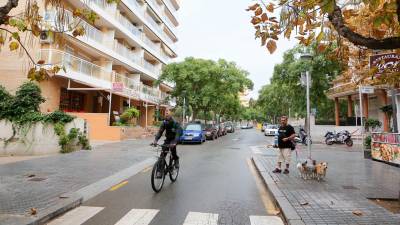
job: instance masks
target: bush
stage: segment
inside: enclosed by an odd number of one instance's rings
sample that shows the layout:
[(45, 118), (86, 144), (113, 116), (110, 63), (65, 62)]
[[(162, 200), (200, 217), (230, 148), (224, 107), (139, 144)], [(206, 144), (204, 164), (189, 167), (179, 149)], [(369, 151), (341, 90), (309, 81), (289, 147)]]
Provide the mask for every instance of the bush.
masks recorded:
[(378, 120), (370, 118), (366, 120), (365, 123), (364, 128), (365, 126), (366, 131), (369, 131), (371, 127), (372, 131), (373, 130), (379, 127), (379, 129), (382, 125), (382, 123)]
[(126, 124), (132, 119), (134, 118), (138, 118), (140, 114), (139, 110), (138, 110), (135, 108), (130, 108), (126, 110), (125, 110), (120, 117), (121, 119), (121, 123), (125, 125)]
[(370, 135), (366, 137), (364, 141), (364, 145), (366, 149), (371, 149), (371, 145), (372, 139)]
[(55, 111), (45, 116), (44, 121), (44, 122), (56, 124), (54, 123), (64, 123), (64, 124), (72, 122), (75, 118), (75, 117), (69, 115), (62, 111), (58, 111), (60, 110), (56, 111)]

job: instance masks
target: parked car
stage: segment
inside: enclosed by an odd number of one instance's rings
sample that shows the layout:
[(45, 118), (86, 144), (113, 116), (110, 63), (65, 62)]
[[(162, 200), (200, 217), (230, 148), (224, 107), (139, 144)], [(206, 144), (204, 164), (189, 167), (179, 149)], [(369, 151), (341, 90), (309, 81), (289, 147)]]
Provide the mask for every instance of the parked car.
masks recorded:
[(188, 123), (183, 129), (183, 133), (181, 137), (180, 138), (180, 142), (183, 143), (202, 143), (206, 141), (206, 134), (204, 125), (197, 123)]
[(227, 130), (225, 124), (226, 123), (220, 123), (219, 126), (221, 136), (225, 136), (227, 134)]
[(265, 122), (262, 124), (261, 131), (262, 132), (264, 132), (268, 124)]
[(218, 138), (218, 130), (216, 126), (212, 124), (207, 124), (205, 127), (205, 134), (207, 139), (209, 139), (214, 140)]
[(252, 129), (253, 127), (254, 126), (250, 123), (248, 123), (246, 124), (241, 126), (241, 129)]
[(226, 122), (225, 126), (228, 133), (234, 133), (235, 131), (235, 127), (233, 123), (229, 121), (227, 122)]
[(265, 128), (264, 135), (267, 136), (274, 136), (278, 134), (278, 127), (279, 129), (278, 125), (267, 125), (266, 130)]

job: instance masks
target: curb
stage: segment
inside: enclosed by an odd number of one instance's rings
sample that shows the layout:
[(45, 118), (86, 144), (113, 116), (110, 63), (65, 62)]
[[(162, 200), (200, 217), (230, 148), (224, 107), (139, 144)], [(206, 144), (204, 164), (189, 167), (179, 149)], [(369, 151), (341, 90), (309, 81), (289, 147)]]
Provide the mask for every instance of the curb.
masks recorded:
[(107, 190), (114, 185), (119, 183), (124, 180), (139, 173), (141, 171), (147, 167), (152, 165), (157, 159), (153, 157), (144, 160), (118, 172), (114, 174), (104, 178), (96, 182), (82, 188), (77, 191), (67, 193), (59, 196), (63, 200), (51, 207), (39, 212), (36, 216), (28, 217), (26, 216), (16, 217), (9, 219), (2, 220), (0, 219), (0, 223), (4, 222), (8, 225), (43, 225), (48, 222), (52, 219), (63, 214), (68, 211), (73, 209), (79, 206), (84, 202)]
[(265, 169), (262, 163), (257, 157), (258, 156), (253, 156), (252, 159), (253, 163), (263, 179), (266, 186), (268, 190), (274, 198), (275, 202), (280, 209), (282, 213), (283, 217), (288, 225), (305, 225), (301, 218), (290, 203), (286, 197), (281, 191), (276, 184), (272, 177)]

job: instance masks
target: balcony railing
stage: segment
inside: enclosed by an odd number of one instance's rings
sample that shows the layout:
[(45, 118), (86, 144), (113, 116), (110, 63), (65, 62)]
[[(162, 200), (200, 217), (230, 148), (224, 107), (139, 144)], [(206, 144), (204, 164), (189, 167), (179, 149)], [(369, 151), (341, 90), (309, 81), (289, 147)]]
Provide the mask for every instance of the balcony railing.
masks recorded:
[(152, 41), (147, 37), (143, 37), (145, 38), (143, 39), (146, 44), (158, 53), (160, 52), (160, 45), (158, 45)]
[(133, 34), (139, 38), (141, 38), (142, 33), (141, 32), (137, 27), (132, 24), (129, 20), (120, 13), (119, 12), (116, 14), (116, 18), (118, 22), (119, 22)]
[(128, 4), (129, 3), (141, 12), (144, 12), (143, 8), (141, 6), (137, 1), (138, 0), (127, 0)]
[(159, 33), (160, 34), (161, 34), (162, 36), (163, 32), (160, 26), (157, 22), (155, 22), (153, 18), (147, 14), (146, 13), (145, 17), (147, 21), (151, 24), (151, 27), (152, 25), (154, 29), (155, 28)]
[(67, 71), (71, 71), (88, 76), (94, 78), (110, 82), (112, 81), (112, 75), (113, 75), (112, 71), (107, 70), (102, 67), (85, 60), (84, 60), (66, 52), (54, 49), (41, 49), (39, 52), (39, 58), (45, 61), (46, 64), (51, 65), (55, 65), (64, 66)]
[(158, 76), (160, 71), (156, 68), (156, 66), (152, 64), (145, 60), (144, 59), (143, 64), (144, 68), (150, 71)]
[(114, 44), (114, 51), (118, 54), (136, 63), (140, 64), (141, 61), (139, 55), (133, 51), (129, 49), (125, 46), (117, 41), (115, 41)]
[(139, 98), (142, 100), (153, 101), (151, 102), (159, 103), (161, 99), (161, 92), (159, 89), (148, 86), (134, 80), (126, 76), (119, 74), (87, 61), (68, 53), (59, 50), (53, 49), (41, 49), (39, 52), (39, 58), (45, 61), (46, 65), (51, 66), (57, 65), (65, 67), (66, 71), (66, 75), (68, 78), (68, 75), (71, 71), (83, 75), (78, 78), (74, 77), (74, 78), (86, 83), (90, 84), (90, 82), (83, 76), (94, 78), (104, 81), (106, 81), (108, 87), (111, 87), (111, 82), (122, 82), (124, 86), (124, 94), (132, 98)]

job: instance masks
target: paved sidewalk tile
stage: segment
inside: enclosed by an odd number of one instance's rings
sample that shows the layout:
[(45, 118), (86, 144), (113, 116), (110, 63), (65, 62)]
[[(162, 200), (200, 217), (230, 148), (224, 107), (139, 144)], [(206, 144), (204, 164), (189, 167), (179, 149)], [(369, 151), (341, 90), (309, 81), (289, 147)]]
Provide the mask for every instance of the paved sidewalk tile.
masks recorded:
[(96, 147), (91, 151), (79, 151), (68, 154), (62, 154), (41, 158), (0, 165), (0, 225), (3, 218), (29, 216), (30, 208), (36, 208), (38, 212), (56, 205), (61, 201), (60, 196), (78, 190), (103, 178), (107, 177), (144, 160), (156, 156), (156, 154), (149, 145), (150, 139), (138, 140), (104, 144)]
[[(398, 198), (400, 187), (400, 169), (396, 167), (390, 166), (382, 163), (364, 159), (361, 152), (344, 148), (340, 148), (324, 150), (322, 148), (313, 150), (313, 158), (319, 161), (328, 161), (328, 169), (327, 176), (324, 181), (308, 180), (301, 179), (295, 166), (296, 158), (294, 153), (292, 157), (291, 173), (289, 175), (279, 174), (273, 174), (272, 171), (275, 167), (276, 163), (276, 150), (272, 149), (260, 149), (262, 153), (255, 156), (258, 161), (267, 173), (263, 173), (264, 176), (270, 176), (274, 180), (277, 187), (283, 194), (290, 203), (305, 224), (309, 225), (314, 224), (356, 224), (377, 225), (383, 224), (400, 225), (400, 214), (394, 214), (372, 202), (369, 198)], [(299, 158), (306, 158), (306, 151), (301, 149)], [(362, 212), (362, 216), (353, 215), (353, 210), (358, 210)]]

